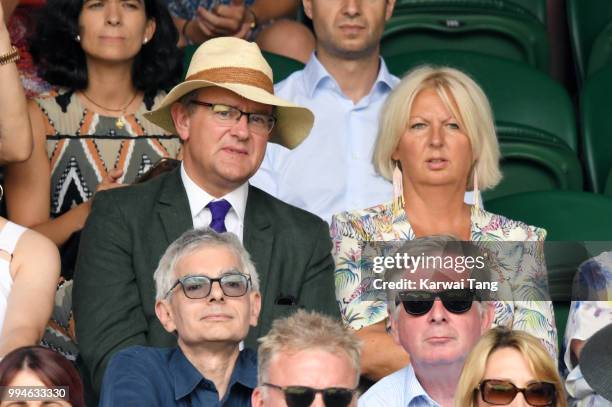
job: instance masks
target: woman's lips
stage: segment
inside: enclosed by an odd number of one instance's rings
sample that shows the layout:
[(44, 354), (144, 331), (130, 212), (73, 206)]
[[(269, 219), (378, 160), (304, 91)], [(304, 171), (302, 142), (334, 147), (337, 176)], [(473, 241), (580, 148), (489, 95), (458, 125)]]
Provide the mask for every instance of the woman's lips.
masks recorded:
[(445, 159), (439, 158), (433, 158), (435, 159), (430, 159), (425, 162), (430, 170), (440, 170), (444, 169), (449, 165), (449, 161)]

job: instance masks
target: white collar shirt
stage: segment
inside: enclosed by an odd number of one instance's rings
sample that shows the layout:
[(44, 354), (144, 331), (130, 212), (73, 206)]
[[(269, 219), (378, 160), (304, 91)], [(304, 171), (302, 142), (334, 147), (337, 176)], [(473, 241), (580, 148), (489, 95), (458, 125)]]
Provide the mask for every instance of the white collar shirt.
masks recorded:
[(210, 209), (205, 207), (212, 201), (216, 201), (224, 199), (230, 203), (231, 207), (225, 218), (226, 231), (236, 234), (242, 243), (243, 238), (244, 220), (248, 195), (248, 182), (244, 183), (234, 190), (220, 198), (216, 198), (209, 194), (195, 183), (189, 176), (186, 171), (183, 164), (181, 164), (181, 178), (186, 191), (194, 228), (200, 228), (209, 227), (212, 217)]

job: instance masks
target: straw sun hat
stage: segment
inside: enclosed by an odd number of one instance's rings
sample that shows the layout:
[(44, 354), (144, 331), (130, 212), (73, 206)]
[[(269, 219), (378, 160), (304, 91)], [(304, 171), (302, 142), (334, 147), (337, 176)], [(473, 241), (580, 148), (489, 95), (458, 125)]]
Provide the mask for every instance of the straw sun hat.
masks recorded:
[(144, 115), (150, 121), (173, 134), (177, 134), (170, 112), (171, 105), (189, 92), (198, 89), (213, 86), (227, 89), (247, 99), (264, 104), (275, 106), (274, 114), (277, 118), (277, 122), (269, 140), (289, 148), (295, 148), (310, 133), (314, 120), (314, 114), (306, 108), (293, 104), (274, 95), (272, 70), (255, 43), (232, 37), (219, 37), (207, 41), (198, 47), (191, 60), (185, 80), (173, 88), (166, 96), (159, 107), (153, 111)]

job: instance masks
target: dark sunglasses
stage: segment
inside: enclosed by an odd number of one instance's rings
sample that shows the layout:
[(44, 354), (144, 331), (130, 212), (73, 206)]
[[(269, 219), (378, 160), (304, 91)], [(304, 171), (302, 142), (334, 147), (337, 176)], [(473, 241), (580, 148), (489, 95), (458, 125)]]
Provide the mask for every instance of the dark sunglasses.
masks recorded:
[(432, 309), (435, 299), (439, 297), (444, 307), (449, 311), (456, 314), (464, 313), (470, 310), (473, 302), (476, 297), (474, 292), (470, 290), (448, 290), (439, 292), (421, 291), (407, 291), (399, 292), (396, 298), (396, 306), (401, 302), (406, 312), (411, 315), (418, 316), (426, 314)]
[(177, 280), (167, 293), (165, 297), (169, 296), (173, 289), (180, 284), (186, 297), (192, 299), (201, 299), (206, 297), (210, 294), (213, 282), (218, 282), (224, 295), (228, 297), (239, 297), (245, 295), (248, 290), (251, 280), (250, 276), (238, 272), (223, 275), (219, 278), (210, 278), (206, 276), (198, 275), (187, 276)]
[(492, 405), (503, 405), (510, 404), (519, 392), (523, 393), (526, 402), (533, 406), (543, 407), (548, 406), (554, 406), (556, 399), (556, 389), (554, 383), (544, 382), (533, 382), (529, 384), (524, 388), (519, 388), (510, 381), (506, 380), (485, 380), (480, 383), (479, 389), (481, 397), (483, 401)]
[(347, 407), (353, 399), (356, 389), (352, 389), (336, 387), (332, 387), (323, 389), (319, 389), (303, 386), (290, 386), (284, 387), (269, 383), (263, 383), (263, 385), (269, 387), (282, 391), (284, 394), (285, 400), (288, 407), (307, 407), (311, 405), (317, 393), (321, 393), (326, 407)]

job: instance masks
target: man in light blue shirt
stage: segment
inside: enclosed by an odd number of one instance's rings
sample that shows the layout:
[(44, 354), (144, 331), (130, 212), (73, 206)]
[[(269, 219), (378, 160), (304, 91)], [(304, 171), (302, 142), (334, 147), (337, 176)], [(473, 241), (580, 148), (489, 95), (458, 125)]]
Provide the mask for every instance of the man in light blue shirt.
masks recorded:
[(395, 0), (353, 1), (303, 0), (305, 13), (312, 19), (317, 39), (316, 50), (303, 70), (295, 73), (275, 86), (275, 93), (279, 96), (308, 107), (315, 113), (315, 124), (308, 138), (292, 151), (269, 143), (264, 161), (257, 174), (251, 179), (251, 183), (282, 200), (316, 214), (329, 223), (333, 214), (347, 210), (369, 207), (392, 199), (392, 185), (375, 172), (371, 160), (378, 124), (378, 114), (388, 94), (400, 79), (390, 74), (379, 54), (379, 46), (385, 23), (392, 15)]
[[(466, 254), (474, 252), (469, 242), (461, 242), (452, 237), (437, 236), (414, 239), (402, 253), (410, 257), (427, 256), (433, 267), (419, 266), (414, 270), (400, 268), (388, 270), (385, 274), (385, 282), (403, 282), (409, 280), (418, 288), (405, 291), (386, 289), (392, 337), (410, 356), (410, 364), (402, 369), (383, 378), (362, 395), (359, 401), (359, 407), (453, 407), (454, 397), (465, 359), (481, 337), (491, 326), (494, 315), (493, 301), (477, 301), (487, 293), (481, 293), (477, 296), (473, 290), (460, 289), (425, 291), (419, 289), (421, 280), (441, 282), (461, 281), (464, 275), (451, 266), (439, 268), (435, 264), (443, 264), (442, 259), (453, 258), (466, 260)], [(487, 274), (478, 274), (481, 278)], [(473, 277), (478, 275), (467, 273)]]

